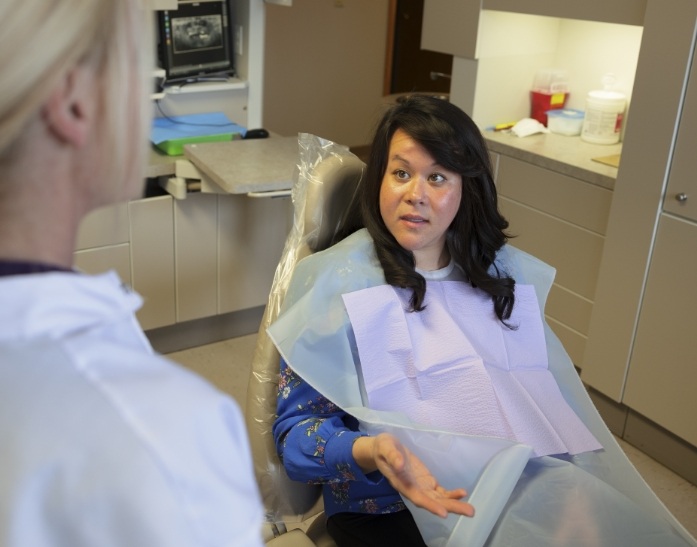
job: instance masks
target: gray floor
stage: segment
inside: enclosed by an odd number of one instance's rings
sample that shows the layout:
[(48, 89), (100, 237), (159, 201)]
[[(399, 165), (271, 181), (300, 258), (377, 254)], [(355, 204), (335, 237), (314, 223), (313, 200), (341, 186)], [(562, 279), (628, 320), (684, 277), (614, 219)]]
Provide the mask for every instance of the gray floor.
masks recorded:
[[(169, 354), (170, 358), (206, 377), (220, 389), (232, 395), (244, 410), (246, 399), (247, 378), (255, 346), (256, 335), (248, 335)], [(646, 481), (653, 489), (662, 501), (691, 534), (697, 537), (697, 487), (674, 473), (629, 444), (620, 439), (620, 444)]]

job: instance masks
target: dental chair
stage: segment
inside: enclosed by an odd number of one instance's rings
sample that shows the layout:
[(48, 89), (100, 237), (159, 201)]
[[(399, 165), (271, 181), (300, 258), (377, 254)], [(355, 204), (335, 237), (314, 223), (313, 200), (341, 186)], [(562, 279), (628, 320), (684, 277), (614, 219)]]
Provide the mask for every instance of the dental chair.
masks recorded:
[[(327, 248), (333, 244), (338, 227), (344, 223), (353, 224), (359, 220), (352, 205), (357, 184), (365, 169), (365, 164), (345, 148), (310, 135), (301, 134), (299, 139), (300, 163), (296, 171), (296, 182), (292, 192), (294, 211), (294, 222), (275, 275), (267, 305), (260, 325), (247, 392), (246, 418), (256, 476), (267, 513), (263, 533), (267, 546), (280, 547), (286, 545), (296, 547), (334, 547), (336, 543), (327, 535), (320, 487), (289, 480), (277, 454), (271, 429), (275, 420), (280, 356), (266, 332), (267, 328), (278, 316), (292, 271), (296, 263), (307, 255)], [(320, 158), (311, 165), (303, 164), (303, 148), (308, 146), (320, 149)], [(336, 146), (341, 148), (341, 154), (332, 153)]]

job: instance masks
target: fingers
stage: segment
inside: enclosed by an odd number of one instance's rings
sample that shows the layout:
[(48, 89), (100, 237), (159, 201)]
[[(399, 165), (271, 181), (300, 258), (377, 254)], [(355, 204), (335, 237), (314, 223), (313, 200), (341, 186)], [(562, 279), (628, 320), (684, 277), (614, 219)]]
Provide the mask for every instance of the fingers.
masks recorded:
[(452, 513), (470, 517), (474, 516), (474, 507), (470, 504), (461, 500), (468, 494), (463, 488), (448, 490), (441, 486), (424, 464), (392, 435), (382, 433), (375, 437), (375, 442), (373, 446), (374, 456), (378, 468), (397, 491), (417, 506), (429, 511), (443, 518), (447, 517), (448, 513)]
[(444, 501), (443, 504), (444, 508), (450, 513), (462, 515), (468, 517), (473, 517), (475, 513), (475, 509), (470, 503), (459, 500), (450, 499)]
[(442, 496), (446, 498), (459, 500), (465, 497), (467, 493), (465, 489), (446, 490), (439, 486), (440, 492), (439, 492)]
[(470, 503), (463, 501), (459, 498), (455, 499), (450, 497), (453, 492), (449, 491), (445, 493), (449, 496), (442, 498), (434, 498), (422, 492), (415, 492), (409, 498), (415, 506), (425, 509), (442, 518), (446, 518), (451, 513), (469, 517), (473, 517), (475, 513), (474, 507)]

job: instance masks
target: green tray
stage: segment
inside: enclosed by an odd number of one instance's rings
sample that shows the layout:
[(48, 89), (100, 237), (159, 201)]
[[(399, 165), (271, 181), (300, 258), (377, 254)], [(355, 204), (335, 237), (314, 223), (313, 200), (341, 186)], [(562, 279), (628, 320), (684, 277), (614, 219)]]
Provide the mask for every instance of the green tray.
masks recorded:
[(154, 144), (155, 147), (170, 156), (178, 156), (183, 155), (183, 151), (184, 145), (193, 144), (215, 142), (221, 142), (234, 140), (243, 138), (240, 133), (234, 132), (236, 133), (226, 133), (213, 135), (199, 136), (195, 136), (164, 141), (158, 144)]

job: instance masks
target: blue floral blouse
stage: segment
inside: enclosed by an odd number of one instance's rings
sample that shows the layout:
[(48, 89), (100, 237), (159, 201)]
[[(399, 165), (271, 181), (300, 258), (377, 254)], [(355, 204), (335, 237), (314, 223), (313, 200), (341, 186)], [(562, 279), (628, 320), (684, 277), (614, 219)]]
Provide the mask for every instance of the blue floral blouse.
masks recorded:
[(282, 359), (278, 396), (278, 415), (273, 427), (273, 433), (278, 452), (291, 479), (309, 483), (322, 485), (325, 510), (328, 517), (338, 512), (369, 513), (375, 514), (396, 512), (405, 509), (402, 499), (380, 472), (364, 474), (352, 458), (352, 447), (355, 440), (363, 434), (358, 431), (357, 421), (339, 408), (295, 374)]

